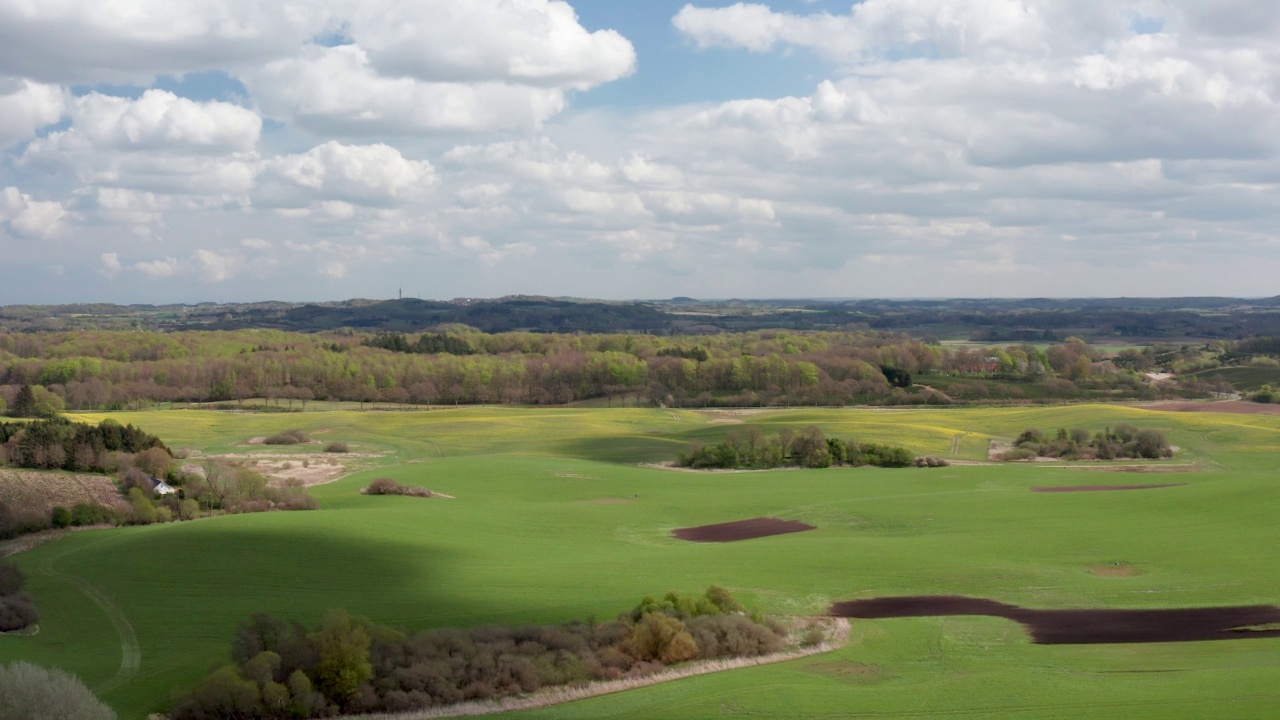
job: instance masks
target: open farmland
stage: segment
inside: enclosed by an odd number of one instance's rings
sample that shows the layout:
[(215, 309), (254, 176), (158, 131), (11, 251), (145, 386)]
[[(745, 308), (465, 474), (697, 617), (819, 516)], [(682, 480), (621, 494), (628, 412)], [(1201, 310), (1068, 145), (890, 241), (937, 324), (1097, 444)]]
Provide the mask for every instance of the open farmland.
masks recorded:
[[(233, 627), (250, 612), (268, 612), (313, 624), (334, 606), (405, 628), (558, 621), (614, 615), (647, 594), (724, 585), (748, 605), (787, 616), (824, 614), (836, 603), (889, 597), (962, 596), (1034, 611), (1151, 610), (1268, 606), (1280, 604), (1275, 507), (1280, 498), (1280, 417), (1171, 412), (1108, 406), (1025, 409), (793, 410), (733, 415), (634, 409), (473, 409), (403, 413), (336, 412), (262, 416), (195, 411), (150, 412), (115, 416), (159, 435), (172, 446), (216, 453), (246, 452), (245, 439), (297, 427), (320, 439), (346, 441), (379, 467), (312, 490), (324, 508), (318, 512), (225, 516), (197, 522), (80, 533), (17, 556), (42, 609), (41, 633), (31, 638), (0, 637), (0, 660), (22, 658), (73, 670), (127, 718), (141, 718), (227, 657)], [(511, 715), (519, 718), (896, 716), (901, 717), (1269, 717), (1280, 697), (1280, 638), (1254, 637), (1208, 642), (1039, 645), (1015, 619), (978, 615), (854, 619), (849, 645), (834, 652), (777, 665), (742, 669)], [(1082, 486), (1082, 475), (1062, 463), (984, 464), (990, 440), (1012, 438), (1028, 427), (1102, 427), (1122, 422), (1163, 430), (1181, 450), (1171, 463), (1194, 465), (1170, 486), (1135, 492), (1034, 492), (1036, 488)], [(813, 424), (831, 436), (905, 445), (915, 452), (971, 462), (946, 468), (693, 473), (638, 466), (671, 459), (692, 440), (714, 442), (753, 425), (767, 434)], [(672, 537), (673, 530), (771, 517), (813, 526), (814, 530), (722, 543), (689, 542)], [(444, 503), (358, 493), (375, 476), (456, 497)], [(1100, 469), (1087, 477), (1090, 486), (1135, 485), (1134, 476)]]

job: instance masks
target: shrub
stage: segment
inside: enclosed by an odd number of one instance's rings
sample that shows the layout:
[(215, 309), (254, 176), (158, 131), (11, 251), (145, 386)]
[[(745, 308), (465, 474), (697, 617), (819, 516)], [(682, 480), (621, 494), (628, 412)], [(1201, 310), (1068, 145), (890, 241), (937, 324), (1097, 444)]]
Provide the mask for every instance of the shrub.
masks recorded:
[(27, 578), (20, 568), (8, 561), (0, 560), (0, 596), (10, 595), (21, 591), (24, 586)]
[(944, 459), (931, 456), (927, 456), (923, 457), (917, 457), (914, 461), (915, 467), (928, 468), (945, 467), (949, 467), (949, 462)]
[(70, 510), (61, 506), (55, 506), (51, 512), (51, 526), (54, 528), (64, 528), (72, 525), (72, 518)]
[(1000, 459), (1006, 461), (1024, 461), (1031, 460), (1038, 457), (1038, 453), (1030, 449), (1018, 447), (1008, 450), (1000, 454)]
[(327, 444), (324, 449), (324, 452), (329, 453), (342, 454), (350, 452), (347, 442), (335, 441)]
[(436, 497), (435, 493), (428, 489), (419, 487), (404, 486), (389, 478), (377, 478), (362, 492), (368, 495), (395, 495), (419, 497)]
[[(37, 623), (39, 618), (34, 599), (25, 592), (18, 592), (10, 595), (0, 596), (0, 632), (11, 632), (24, 629)], [(0, 718), (8, 718), (4, 714), (0, 712)]]
[(291, 445), (304, 444), (310, 442), (310, 437), (303, 431), (296, 429), (291, 429), (265, 438), (264, 443), (268, 445)]
[(78, 678), (59, 669), (46, 669), (20, 660), (7, 666), (0, 666), (0, 718), (16, 720), (62, 720), (68, 718), (79, 720), (115, 720), (116, 714), (93, 695)]

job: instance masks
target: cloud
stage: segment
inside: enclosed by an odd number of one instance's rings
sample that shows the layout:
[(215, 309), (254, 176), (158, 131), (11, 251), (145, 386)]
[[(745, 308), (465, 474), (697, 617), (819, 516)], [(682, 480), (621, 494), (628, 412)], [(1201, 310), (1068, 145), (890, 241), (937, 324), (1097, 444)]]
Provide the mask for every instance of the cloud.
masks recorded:
[(54, 147), (70, 149), (87, 145), (98, 151), (109, 150), (136, 152), (181, 150), (214, 153), (245, 152), (256, 148), (263, 122), (253, 111), (225, 102), (196, 102), (164, 90), (151, 89), (135, 99), (92, 93), (74, 99), (70, 108), (72, 127), (68, 130), (51, 134), (46, 143)]
[(348, 145), (330, 141), (301, 154), (280, 156), (266, 162), (262, 197), (281, 207), (299, 207), (313, 200), (340, 201), (357, 205), (374, 206), (391, 206), (425, 195), (436, 185), (435, 169), (427, 160), (407, 160), (397, 149), (385, 144), (363, 145)]
[(69, 106), (70, 126), (30, 142), (19, 161), (20, 167), (70, 173), (82, 184), (125, 188), (165, 194), (214, 195), (244, 194), (253, 186), (257, 161), (256, 148), (263, 121), (252, 111), (224, 102), (196, 102), (162, 90), (149, 90), (136, 99), (92, 93), (74, 99)]
[(117, 252), (111, 252), (100, 254), (100, 264), (101, 262), (100, 272), (109, 279), (113, 278), (120, 273), (123, 268)]
[(61, 203), (56, 201), (39, 201), (22, 192), (18, 188), (10, 186), (0, 190), (0, 221), (11, 235), (23, 238), (48, 238), (56, 234), (61, 228), (63, 219), (67, 214)]
[(329, 3), (307, 0), (284, 3), (262, 3), (245, 0), (139, 0), (128, 2), (83, 2), (76, 0), (0, 0), (0, 70), (51, 83), (141, 82), (147, 84), (158, 74), (176, 74), (258, 62), (287, 54), (307, 40), (333, 26), (334, 20)]
[(163, 278), (171, 277), (177, 274), (181, 268), (179, 261), (171, 257), (150, 261), (141, 261), (134, 263), (133, 268), (145, 275), (150, 279), (155, 280)]
[(496, 80), (468, 82), (427, 82), (404, 76), (380, 76), (363, 48), (355, 45), (332, 47), (308, 46), (299, 56), (273, 62), (240, 75), (268, 115), (323, 134), (350, 135), (522, 131), (536, 128), (566, 107), (565, 91), (560, 88), (522, 85)]
[(628, 40), (615, 30), (587, 31), (581, 26), (570, 4), (557, 0), (521, 0), (517, 2), (457, 2), (453, 0), (421, 0), (413, 3), (362, 2), (349, 19), (348, 31), (352, 38), (368, 51), (374, 66), (386, 75), (411, 77), (430, 82), (479, 82), (490, 81), (584, 90), (633, 73), (636, 66), (636, 52)]
[(216, 283), (225, 281), (234, 277), (243, 265), (243, 258), (233, 253), (219, 253), (201, 248), (195, 252), (194, 257), (204, 281)]
[(0, 149), (34, 137), (39, 129), (57, 122), (62, 118), (67, 102), (67, 93), (59, 87), (22, 79), (0, 77)]

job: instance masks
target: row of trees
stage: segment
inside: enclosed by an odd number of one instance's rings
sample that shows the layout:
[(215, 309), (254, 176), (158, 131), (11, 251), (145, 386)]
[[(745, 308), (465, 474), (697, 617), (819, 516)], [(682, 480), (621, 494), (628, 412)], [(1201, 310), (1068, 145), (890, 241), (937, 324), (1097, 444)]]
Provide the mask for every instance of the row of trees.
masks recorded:
[(915, 463), (915, 457), (905, 448), (878, 443), (827, 438), (818, 426), (809, 426), (797, 433), (788, 428), (781, 429), (776, 437), (768, 438), (757, 428), (751, 428), (744, 432), (731, 431), (724, 442), (707, 445), (695, 442), (689, 450), (678, 457), (676, 465), (698, 469), (763, 469), (785, 467), (821, 468), (844, 465), (854, 466), (909, 467)]
[(233, 664), (216, 670), (190, 691), (179, 696), (170, 715), (176, 720), (236, 720), (242, 718), (311, 718), (346, 712), (403, 712), (474, 700), (529, 693), (544, 687), (647, 675), (671, 664), (695, 659), (763, 655), (783, 648), (787, 629), (766, 618), (747, 616), (725, 590), (713, 588), (700, 598), (688, 598), (672, 593), (661, 601), (649, 598), (614, 623), (574, 623), (558, 626), (494, 626), (463, 629), (435, 629), (411, 634), (376, 625), (342, 611), (331, 612), (318, 630), (311, 632), (301, 625), (260, 614), (241, 624), (232, 647)]
[(1002, 460), (1023, 460), (1038, 457), (1046, 457), (1070, 460), (1155, 459), (1171, 457), (1173, 452), (1165, 435), (1155, 429), (1139, 429), (1124, 423), (1094, 433), (1087, 428), (1059, 429), (1053, 437), (1036, 428), (1026, 430), (1017, 437), (1014, 448), (1002, 454)]
[(961, 375), (1009, 383), (1069, 382), (1081, 392), (1095, 386), (1123, 389), (1114, 378), (1134, 376), (1079, 339), (1043, 350), (1029, 345), (979, 349), (948, 349), (896, 335), (868, 332), (759, 332), (691, 338), (640, 335), (486, 334), (456, 328), (414, 337), (399, 335), (306, 335), (268, 331), (152, 333), (52, 333), (36, 336), (0, 334), (0, 396), (10, 408), (25, 385), (54, 398), (71, 410), (138, 407), (153, 402), (229, 402), (262, 396), (289, 407), (320, 399), (401, 404), (507, 403), (556, 404), (597, 397), (640, 396), (649, 402), (682, 406), (718, 404), (821, 404), (949, 401), (945, 396), (912, 387), (928, 376)]

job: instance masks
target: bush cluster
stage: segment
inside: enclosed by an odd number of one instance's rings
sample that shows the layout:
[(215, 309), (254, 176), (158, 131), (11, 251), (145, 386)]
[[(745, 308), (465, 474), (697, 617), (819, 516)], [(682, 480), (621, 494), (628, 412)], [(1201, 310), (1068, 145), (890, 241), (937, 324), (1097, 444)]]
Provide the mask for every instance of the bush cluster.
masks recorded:
[(131, 425), (122, 426), (118, 422), (108, 419), (96, 426), (58, 418), (22, 423), (0, 422), (0, 448), (3, 460), (12, 466), (36, 469), (61, 469), (84, 472), (110, 472), (112, 453), (140, 453), (154, 448), (167, 455), (168, 451), (159, 439)]
[(327, 444), (324, 449), (325, 453), (343, 454), (351, 452), (348, 443), (340, 441), (335, 441)]
[(1002, 460), (1027, 460), (1039, 457), (1057, 458), (1067, 460), (1156, 459), (1172, 457), (1172, 449), (1163, 433), (1150, 429), (1139, 429), (1127, 424), (1120, 424), (1095, 433), (1085, 428), (1066, 429), (1061, 427), (1052, 439), (1042, 431), (1034, 428), (1025, 431), (1018, 436), (1012, 448), (1001, 455)]
[(425, 488), (402, 485), (389, 478), (377, 478), (362, 492), (368, 495), (396, 495), (431, 498), (437, 495), (430, 490)]
[(312, 440), (304, 431), (297, 429), (291, 429), (266, 437), (263, 442), (268, 445), (295, 445), (308, 443)]
[(435, 629), (408, 635), (335, 610), (314, 633), (300, 625), (259, 614), (239, 625), (232, 649), (233, 664), (215, 671), (189, 692), (179, 695), (172, 711), (173, 720), (322, 717), (340, 712), (400, 712), (532, 692), (545, 687), (647, 675), (673, 663), (703, 658), (763, 655), (783, 648), (787, 631), (764, 617), (743, 615), (740, 606), (723, 589), (713, 588), (701, 597), (684, 597), (671, 592), (661, 600), (649, 598), (616, 621), (604, 623), (580, 622), (557, 626), (493, 626), (463, 629)]
[(0, 506), (0, 539), (56, 528), (87, 526), (106, 524), (120, 524), (120, 515), (115, 509), (92, 503), (79, 503), (70, 508), (56, 506), (47, 513), (38, 509)]
[(33, 598), (23, 590), (26, 579), (25, 575), (16, 565), (4, 560), (0, 560), (0, 632), (10, 632), (24, 629), (38, 622), (39, 617)]
[(757, 428), (751, 428), (744, 433), (730, 432), (724, 442), (710, 445), (694, 444), (687, 453), (681, 454), (676, 461), (679, 466), (701, 469), (709, 468), (728, 469), (765, 469), (783, 467), (821, 468), (841, 465), (891, 467), (910, 467), (914, 462), (914, 456), (904, 448), (871, 442), (861, 443), (826, 437), (818, 427), (810, 426), (797, 433), (784, 427), (775, 438), (766, 438)]

